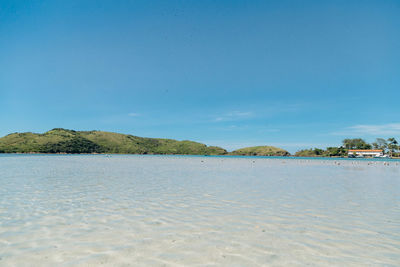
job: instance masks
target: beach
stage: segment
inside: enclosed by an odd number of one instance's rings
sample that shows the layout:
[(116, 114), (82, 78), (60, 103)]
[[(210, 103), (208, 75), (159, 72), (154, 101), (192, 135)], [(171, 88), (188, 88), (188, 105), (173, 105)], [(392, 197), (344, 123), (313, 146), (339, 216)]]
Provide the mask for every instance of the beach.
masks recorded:
[(258, 266), (398, 266), (400, 262), (400, 161), (347, 160), (286, 158), (232, 157), (121, 155), (1, 155), (0, 160), (0, 266)]

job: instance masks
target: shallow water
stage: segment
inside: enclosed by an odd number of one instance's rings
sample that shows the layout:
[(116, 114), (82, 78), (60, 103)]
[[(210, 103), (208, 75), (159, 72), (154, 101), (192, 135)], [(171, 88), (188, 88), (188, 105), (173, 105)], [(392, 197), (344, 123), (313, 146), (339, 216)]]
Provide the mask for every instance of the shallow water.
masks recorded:
[(106, 156), (102, 155), (70, 156), (25, 156), (8, 155), (0, 157), (0, 266), (96, 266), (102, 264), (110, 266), (355, 266), (400, 266), (400, 163), (376, 161), (348, 161), (266, 158), (150, 156)]

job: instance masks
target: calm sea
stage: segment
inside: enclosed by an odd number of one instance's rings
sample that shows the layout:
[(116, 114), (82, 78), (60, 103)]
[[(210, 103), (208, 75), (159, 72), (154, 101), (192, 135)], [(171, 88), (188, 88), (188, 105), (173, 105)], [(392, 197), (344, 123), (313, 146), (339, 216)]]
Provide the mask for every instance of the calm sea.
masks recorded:
[(383, 161), (233, 157), (102, 155), (49, 156), (43, 155), (0, 155), (0, 266), (152, 266), (400, 266), (400, 161)]

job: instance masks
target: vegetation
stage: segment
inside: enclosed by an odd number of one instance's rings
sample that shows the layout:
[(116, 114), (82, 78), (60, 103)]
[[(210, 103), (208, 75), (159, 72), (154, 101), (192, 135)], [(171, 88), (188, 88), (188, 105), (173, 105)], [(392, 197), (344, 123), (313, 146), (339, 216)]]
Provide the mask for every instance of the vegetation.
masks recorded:
[(295, 156), (304, 157), (342, 157), (347, 155), (347, 150), (343, 147), (329, 147), (325, 150), (316, 148), (312, 149), (307, 149), (296, 152)]
[(375, 149), (386, 150), (387, 148), (387, 143), (385, 139), (381, 138), (377, 138), (375, 143), (374, 141), (372, 144), (372, 147)]
[(322, 149), (315, 148), (313, 149), (307, 149), (301, 150), (295, 153), (295, 156), (302, 157), (321, 157), (323, 156), (325, 151)]
[(254, 146), (256, 147), (252, 147), (242, 148), (229, 153), (231, 155), (237, 155), (256, 156), (289, 156), (290, 154), (289, 152), (280, 148), (278, 148), (271, 146)]
[[(290, 156), (289, 152), (280, 148), (269, 146), (259, 146), (242, 148), (229, 153), (221, 147), (211, 146), (191, 141), (179, 141), (171, 139), (146, 138), (130, 135), (109, 132), (97, 131), (77, 131), (58, 128), (56, 128), (42, 134), (38, 134), (29, 132), (25, 133), (13, 133), (1, 138), (0, 139), (0, 153), (106, 153), (129, 154), (171, 154), (194, 155), (234, 155), (257, 156)], [(349, 149), (380, 149), (391, 156), (400, 157), (400, 146), (395, 138), (390, 138), (386, 140), (382, 138), (377, 138), (376, 141), (370, 144), (360, 138), (354, 139), (344, 139), (341, 147), (329, 147), (324, 149), (315, 148), (302, 150), (296, 152), (295, 156), (308, 157), (346, 157)]]
[(344, 157), (348, 155), (348, 150), (353, 149), (379, 149), (384, 151), (384, 153), (387, 153), (391, 156), (400, 156), (400, 146), (395, 138), (390, 138), (386, 140), (382, 138), (377, 138), (376, 141), (371, 144), (367, 143), (364, 139), (356, 138), (354, 139), (344, 139), (342, 142), (342, 146), (338, 147), (328, 147), (326, 150), (317, 148), (311, 149), (307, 149), (296, 152), (295, 156), (304, 157)]
[(354, 139), (345, 139), (341, 142), (343, 142), (343, 147), (347, 149), (371, 149), (372, 147), (371, 145), (366, 142), (362, 139), (358, 138)]
[(10, 134), (0, 139), (0, 152), (5, 153), (104, 153), (137, 154), (188, 154), (211, 155), (220, 155), (227, 154), (226, 150), (222, 148), (213, 146), (208, 147), (204, 144), (191, 141), (180, 141), (169, 139), (147, 138), (109, 132), (95, 131), (76, 131), (57, 128), (43, 134), (27, 133), (16, 133)]

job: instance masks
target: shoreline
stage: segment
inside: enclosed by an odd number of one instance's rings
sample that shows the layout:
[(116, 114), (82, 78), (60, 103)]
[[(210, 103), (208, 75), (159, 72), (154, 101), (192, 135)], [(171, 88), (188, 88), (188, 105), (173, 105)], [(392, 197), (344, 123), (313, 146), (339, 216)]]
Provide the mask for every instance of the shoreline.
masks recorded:
[(310, 157), (286, 156), (265, 156), (243, 155), (212, 155), (190, 154), (136, 154), (102, 153), (40, 153), (32, 152), (30, 153), (0, 153), (0, 158), (2, 155), (35, 156), (110, 156), (108, 157), (117, 156), (133, 156), (156, 157), (193, 157), (216, 158), (223, 158), (254, 159), (252, 160), (263, 159), (298, 160), (329, 161), (333, 161), (364, 162), (400, 162), (400, 157), (386, 158), (359, 158), (337, 157)]

